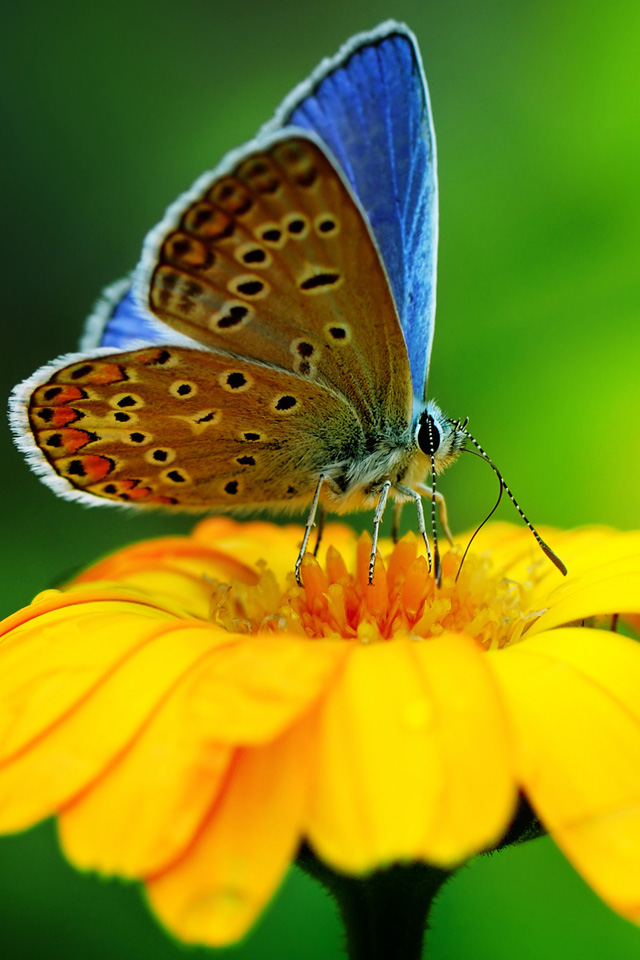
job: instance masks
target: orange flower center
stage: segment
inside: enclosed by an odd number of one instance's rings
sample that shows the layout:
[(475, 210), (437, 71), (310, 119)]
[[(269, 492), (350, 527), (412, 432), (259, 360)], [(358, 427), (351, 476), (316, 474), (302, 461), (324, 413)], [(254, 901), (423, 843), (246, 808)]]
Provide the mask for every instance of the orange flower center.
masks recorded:
[(418, 640), (436, 636), (448, 630), (472, 636), (483, 649), (501, 648), (520, 639), (525, 628), (539, 616), (540, 611), (530, 612), (528, 586), (496, 576), (487, 558), (469, 555), (460, 571), (461, 551), (455, 547), (442, 557), (442, 586), (437, 588), (425, 558), (418, 555), (415, 541), (407, 537), (394, 546), (386, 561), (378, 555), (373, 585), (368, 584), (370, 541), (364, 534), (358, 542), (355, 572), (350, 572), (342, 556), (333, 548), (329, 548), (324, 569), (312, 555), (305, 557), (302, 567), (303, 587), (295, 585), (292, 574), (285, 590), (279, 586), (272, 572), (263, 564), (256, 585), (215, 583), (211, 619), (231, 632), (252, 633), (260, 631), (287, 632), (311, 639), (331, 638), (369, 642), (391, 640), (398, 634), (409, 634)]

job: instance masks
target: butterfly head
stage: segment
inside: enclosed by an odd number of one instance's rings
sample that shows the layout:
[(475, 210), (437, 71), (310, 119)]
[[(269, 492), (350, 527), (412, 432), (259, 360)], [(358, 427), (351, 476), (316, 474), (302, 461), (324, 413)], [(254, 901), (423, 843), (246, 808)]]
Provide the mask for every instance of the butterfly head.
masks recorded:
[(459, 421), (447, 418), (433, 401), (430, 401), (415, 421), (415, 440), (420, 451), (431, 460), (436, 473), (440, 473), (448, 466), (456, 460), (463, 448), (466, 438), (464, 427)]

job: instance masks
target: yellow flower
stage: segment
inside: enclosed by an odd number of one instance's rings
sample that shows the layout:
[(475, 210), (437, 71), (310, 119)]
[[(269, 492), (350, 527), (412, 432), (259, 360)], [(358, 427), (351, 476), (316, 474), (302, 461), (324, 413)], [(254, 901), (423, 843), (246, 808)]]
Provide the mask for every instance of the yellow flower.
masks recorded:
[(373, 586), (367, 584), (369, 544), (341, 525), (327, 527), (320, 563), (308, 557), (303, 564), (304, 588), (296, 587), (291, 573), (301, 529), (217, 519), (200, 523), (191, 536), (166, 538), (126, 548), (92, 567), (61, 592), (48, 590), (3, 624), (0, 652), (0, 831), (16, 831), (57, 813), (63, 850), (76, 866), (144, 881), (153, 910), (180, 939), (214, 945), (228, 944), (244, 934), (275, 890), (303, 839), (330, 868), (357, 875), (392, 862), (422, 860), (447, 869), (498, 843), (510, 824), (521, 791), (577, 869), (608, 904), (632, 920), (640, 921), (640, 644), (610, 629), (613, 615), (640, 615), (640, 536), (601, 529), (544, 533), (570, 569), (566, 580), (538, 552), (527, 531), (500, 523), (482, 531), (456, 582), (461, 553), (458, 546), (443, 557), (443, 587), (438, 591), (413, 538), (383, 547)]

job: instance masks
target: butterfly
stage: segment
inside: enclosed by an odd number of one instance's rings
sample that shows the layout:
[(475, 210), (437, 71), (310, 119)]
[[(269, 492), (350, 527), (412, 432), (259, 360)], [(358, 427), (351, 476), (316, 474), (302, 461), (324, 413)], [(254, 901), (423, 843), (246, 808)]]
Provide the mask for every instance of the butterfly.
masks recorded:
[[(308, 511), (304, 538), (295, 568), (297, 577), (319, 507), (339, 513), (367, 507), (374, 511), (370, 576), (373, 580), (378, 534), (387, 501), (413, 502), (432, 563), (421, 497), (430, 497), (436, 579), (441, 579), (435, 517), (437, 503), (443, 528), (450, 538), (444, 502), (435, 478), (471, 441), (482, 458), (490, 459), (460, 421), (447, 418), (425, 394), (434, 325), (438, 214), (435, 140), (428, 94), (417, 42), (407, 26), (390, 21), (352, 39), (293, 91), (254, 140), (229, 154), (173, 204), (146, 240), (135, 276), (109, 289), (88, 321), (80, 351), (39, 370), (13, 392), (12, 421), (17, 440), (35, 471), (59, 494), (73, 500), (148, 508), (233, 510), (260, 507)], [(543, 549), (561, 569), (562, 564), (528, 524)]]

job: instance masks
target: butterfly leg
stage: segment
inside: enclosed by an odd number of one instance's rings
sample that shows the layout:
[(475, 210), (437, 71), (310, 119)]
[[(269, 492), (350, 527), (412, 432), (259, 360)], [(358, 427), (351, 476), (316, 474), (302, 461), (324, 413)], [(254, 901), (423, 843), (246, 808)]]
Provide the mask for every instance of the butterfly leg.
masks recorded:
[[(430, 572), (432, 568), (432, 558), (430, 545), (428, 539), (421, 496), (419, 492), (403, 484), (395, 484), (395, 489), (405, 496), (412, 499), (416, 507), (418, 519), (418, 528), (425, 544)], [(436, 561), (435, 565), (436, 579), (439, 583), (439, 557), (436, 544)]]
[(450, 544), (453, 545), (453, 539), (448, 522), (448, 517), (445, 498), (441, 492), (437, 491), (434, 493), (431, 488), (423, 484), (417, 484), (420, 494), (435, 500), (438, 505), (440, 522), (442, 529)]
[(373, 532), (372, 545), (370, 557), (368, 582), (370, 586), (373, 581), (377, 547), (379, 536), (379, 531), (391, 486), (391, 481), (385, 481), (383, 485), (379, 500), (374, 514), (373, 523)]
[(305, 554), (311, 531), (315, 524), (315, 519), (318, 507), (321, 490), (326, 477), (321, 475), (318, 482), (306, 521), (304, 535), (300, 550), (294, 567), (295, 578), (298, 585), (302, 587), (302, 582), (300, 574), (301, 564)]
[(314, 557), (317, 556), (323, 535), (326, 517), (326, 509), (321, 504), (318, 516), (318, 521), (316, 527), (316, 541), (313, 553)]

